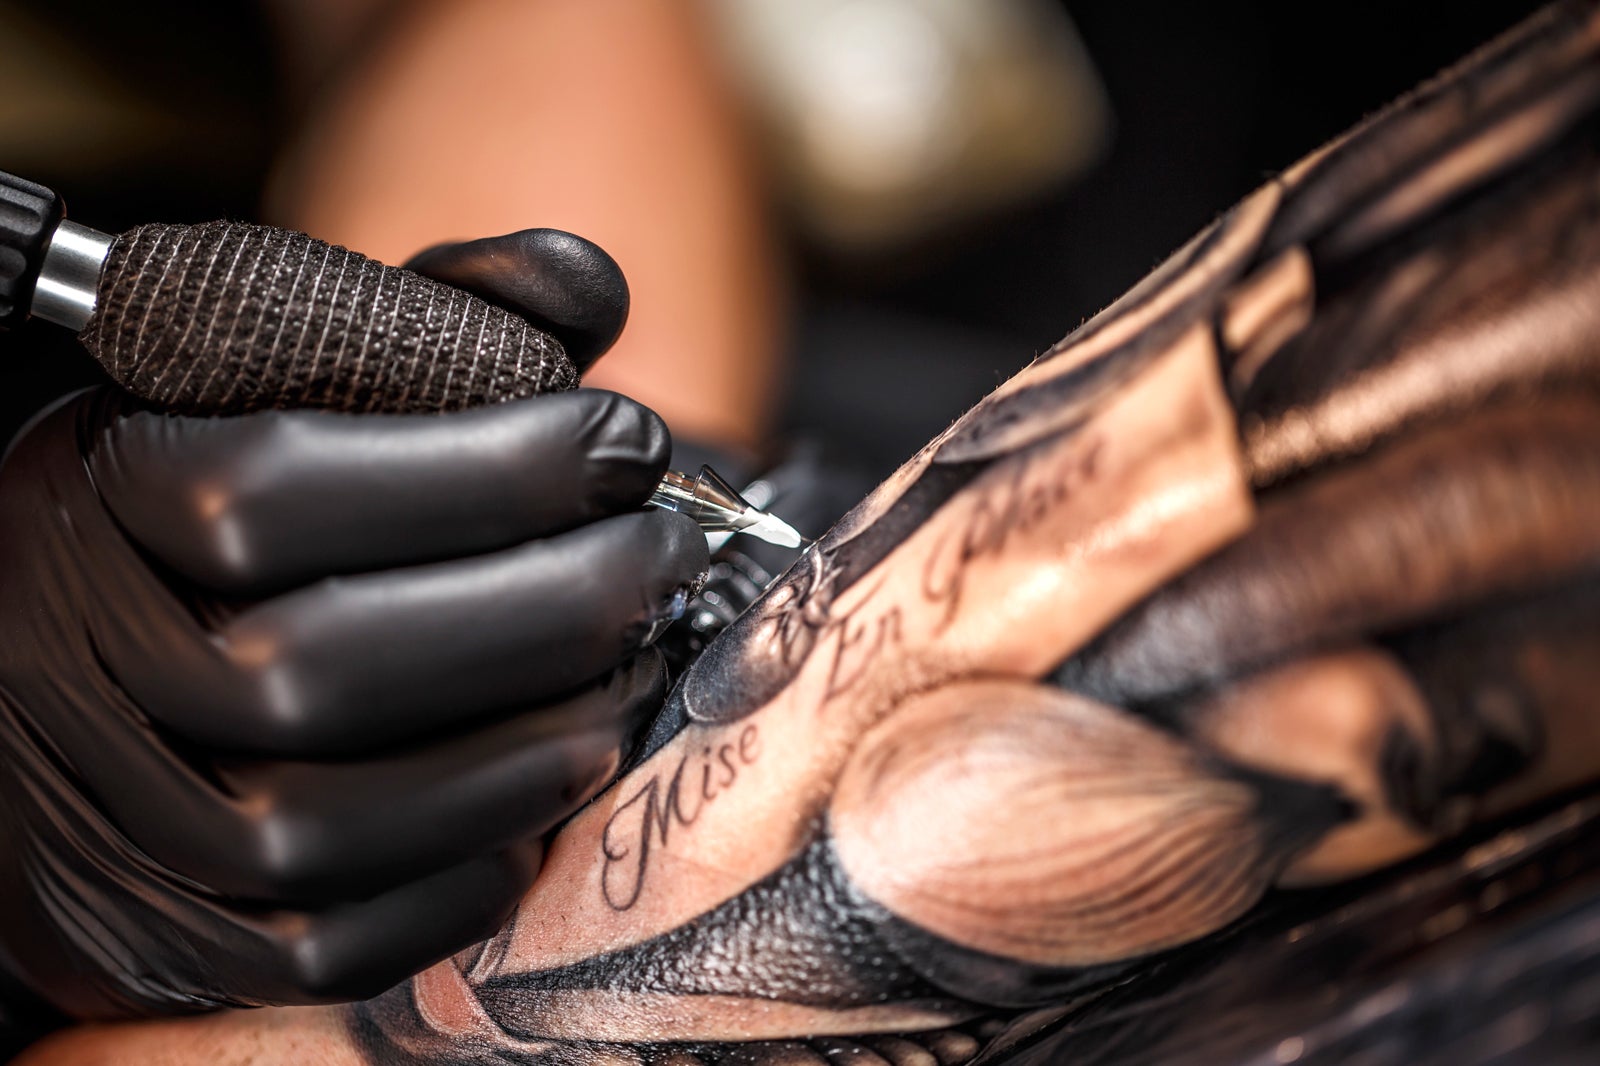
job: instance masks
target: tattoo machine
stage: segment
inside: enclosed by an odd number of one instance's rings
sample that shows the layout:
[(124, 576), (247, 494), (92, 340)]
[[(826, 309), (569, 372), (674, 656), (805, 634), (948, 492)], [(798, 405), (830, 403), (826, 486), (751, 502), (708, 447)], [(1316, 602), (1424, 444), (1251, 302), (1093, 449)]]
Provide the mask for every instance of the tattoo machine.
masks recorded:
[[(318, 408), (349, 412), (445, 412), (577, 387), (579, 373), (557, 340), (515, 315), (450, 286), (291, 231), (250, 224), (145, 225), (115, 237), (67, 220), (62, 198), (48, 189), (0, 171), (0, 330), (33, 316), (73, 330), (90, 353), (129, 393), (169, 411), (195, 415), (241, 413), (268, 408)], [(801, 538), (789, 525), (753, 507), (707, 467), (696, 477), (669, 471), (649, 503), (688, 514), (709, 532), (738, 531), (796, 546)]]

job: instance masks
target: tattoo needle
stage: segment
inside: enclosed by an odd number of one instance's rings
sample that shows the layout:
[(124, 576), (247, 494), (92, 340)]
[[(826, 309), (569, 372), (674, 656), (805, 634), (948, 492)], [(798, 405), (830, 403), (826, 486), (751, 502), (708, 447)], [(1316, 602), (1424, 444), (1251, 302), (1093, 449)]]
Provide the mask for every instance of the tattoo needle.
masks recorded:
[(776, 516), (762, 511), (747, 500), (709, 466), (702, 466), (697, 477), (674, 471), (668, 471), (649, 499), (648, 505), (683, 513), (694, 519), (706, 533), (724, 532), (742, 532), (783, 547), (799, 547), (805, 542), (797, 530)]

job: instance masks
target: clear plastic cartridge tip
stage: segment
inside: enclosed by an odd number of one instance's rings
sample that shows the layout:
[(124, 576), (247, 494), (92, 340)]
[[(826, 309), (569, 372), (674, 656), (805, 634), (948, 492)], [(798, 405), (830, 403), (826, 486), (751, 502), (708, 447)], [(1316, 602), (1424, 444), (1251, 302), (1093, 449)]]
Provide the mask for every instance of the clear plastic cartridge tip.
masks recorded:
[(771, 543), (786, 547), (800, 547), (804, 541), (798, 531), (775, 516), (761, 511), (748, 502), (724, 479), (708, 466), (702, 466), (697, 478), (675, 471), (668, 471), (648, 501), (650, 505), (679, 512), (691, 517), (707, 532), (744, 532)]

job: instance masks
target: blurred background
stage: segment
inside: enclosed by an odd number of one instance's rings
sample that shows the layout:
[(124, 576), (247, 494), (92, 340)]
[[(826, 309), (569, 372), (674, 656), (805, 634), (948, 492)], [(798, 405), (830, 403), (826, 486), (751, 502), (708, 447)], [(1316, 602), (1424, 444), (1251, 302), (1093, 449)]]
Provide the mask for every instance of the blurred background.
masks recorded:
[[(229, 217), (288, 224), (394, 263), (431, 242), (545, 224), (576, 230), (613, 251), (634, 285), (634, 319), (603, 380), (661, 409), (678, 433), (740, 452), (757, 466), (797, 439), (819, 440), (873, 477), (886, 472), (983, 394), (1121, 292), (1211, 218), (1276, 171), (1536, 8), (1534, 2), (1427, 0), (1313, 5), (1251, 0), (699, 0), (438, 0), (144, 0), (0, 0), (0, 166), (62, 191), (74, 218), (113, 233), (137, 224)], [(69, 340), (35, 324), (0, 339), (0, 438), (52, 397), (97, 377)], [(706, 401), (738, 413), (694, 410), (690, 382), (729, 382)], [(507, 141), (527, 146), (527, 157), (491, 151)]]

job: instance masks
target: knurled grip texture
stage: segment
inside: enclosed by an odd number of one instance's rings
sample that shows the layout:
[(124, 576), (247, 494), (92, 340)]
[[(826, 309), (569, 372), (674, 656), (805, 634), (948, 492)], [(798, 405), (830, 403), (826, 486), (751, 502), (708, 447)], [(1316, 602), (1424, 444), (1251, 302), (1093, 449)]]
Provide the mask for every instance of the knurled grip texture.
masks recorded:
[(0, 171), (0, 328), (9, 328), (19, 325), (26, 319), (42, 259), (42, 250), (64, 214), (64, 207), (60, 198), (49, 189)]
[(114, 240), (98, 289), (97, 309), (79, 339), (117, 381), (131, 393), (175, 412), (197, 414), (237, 413), (268, 408), (318, 408), (357, 412), (410, 412), (451, 410), (574, 388), (579, 374), (558, 341), (516, 316), (455, 288), (295, 232), (241, 223), (216, 222), (193, 226), (153, 224), (133, 229)]

